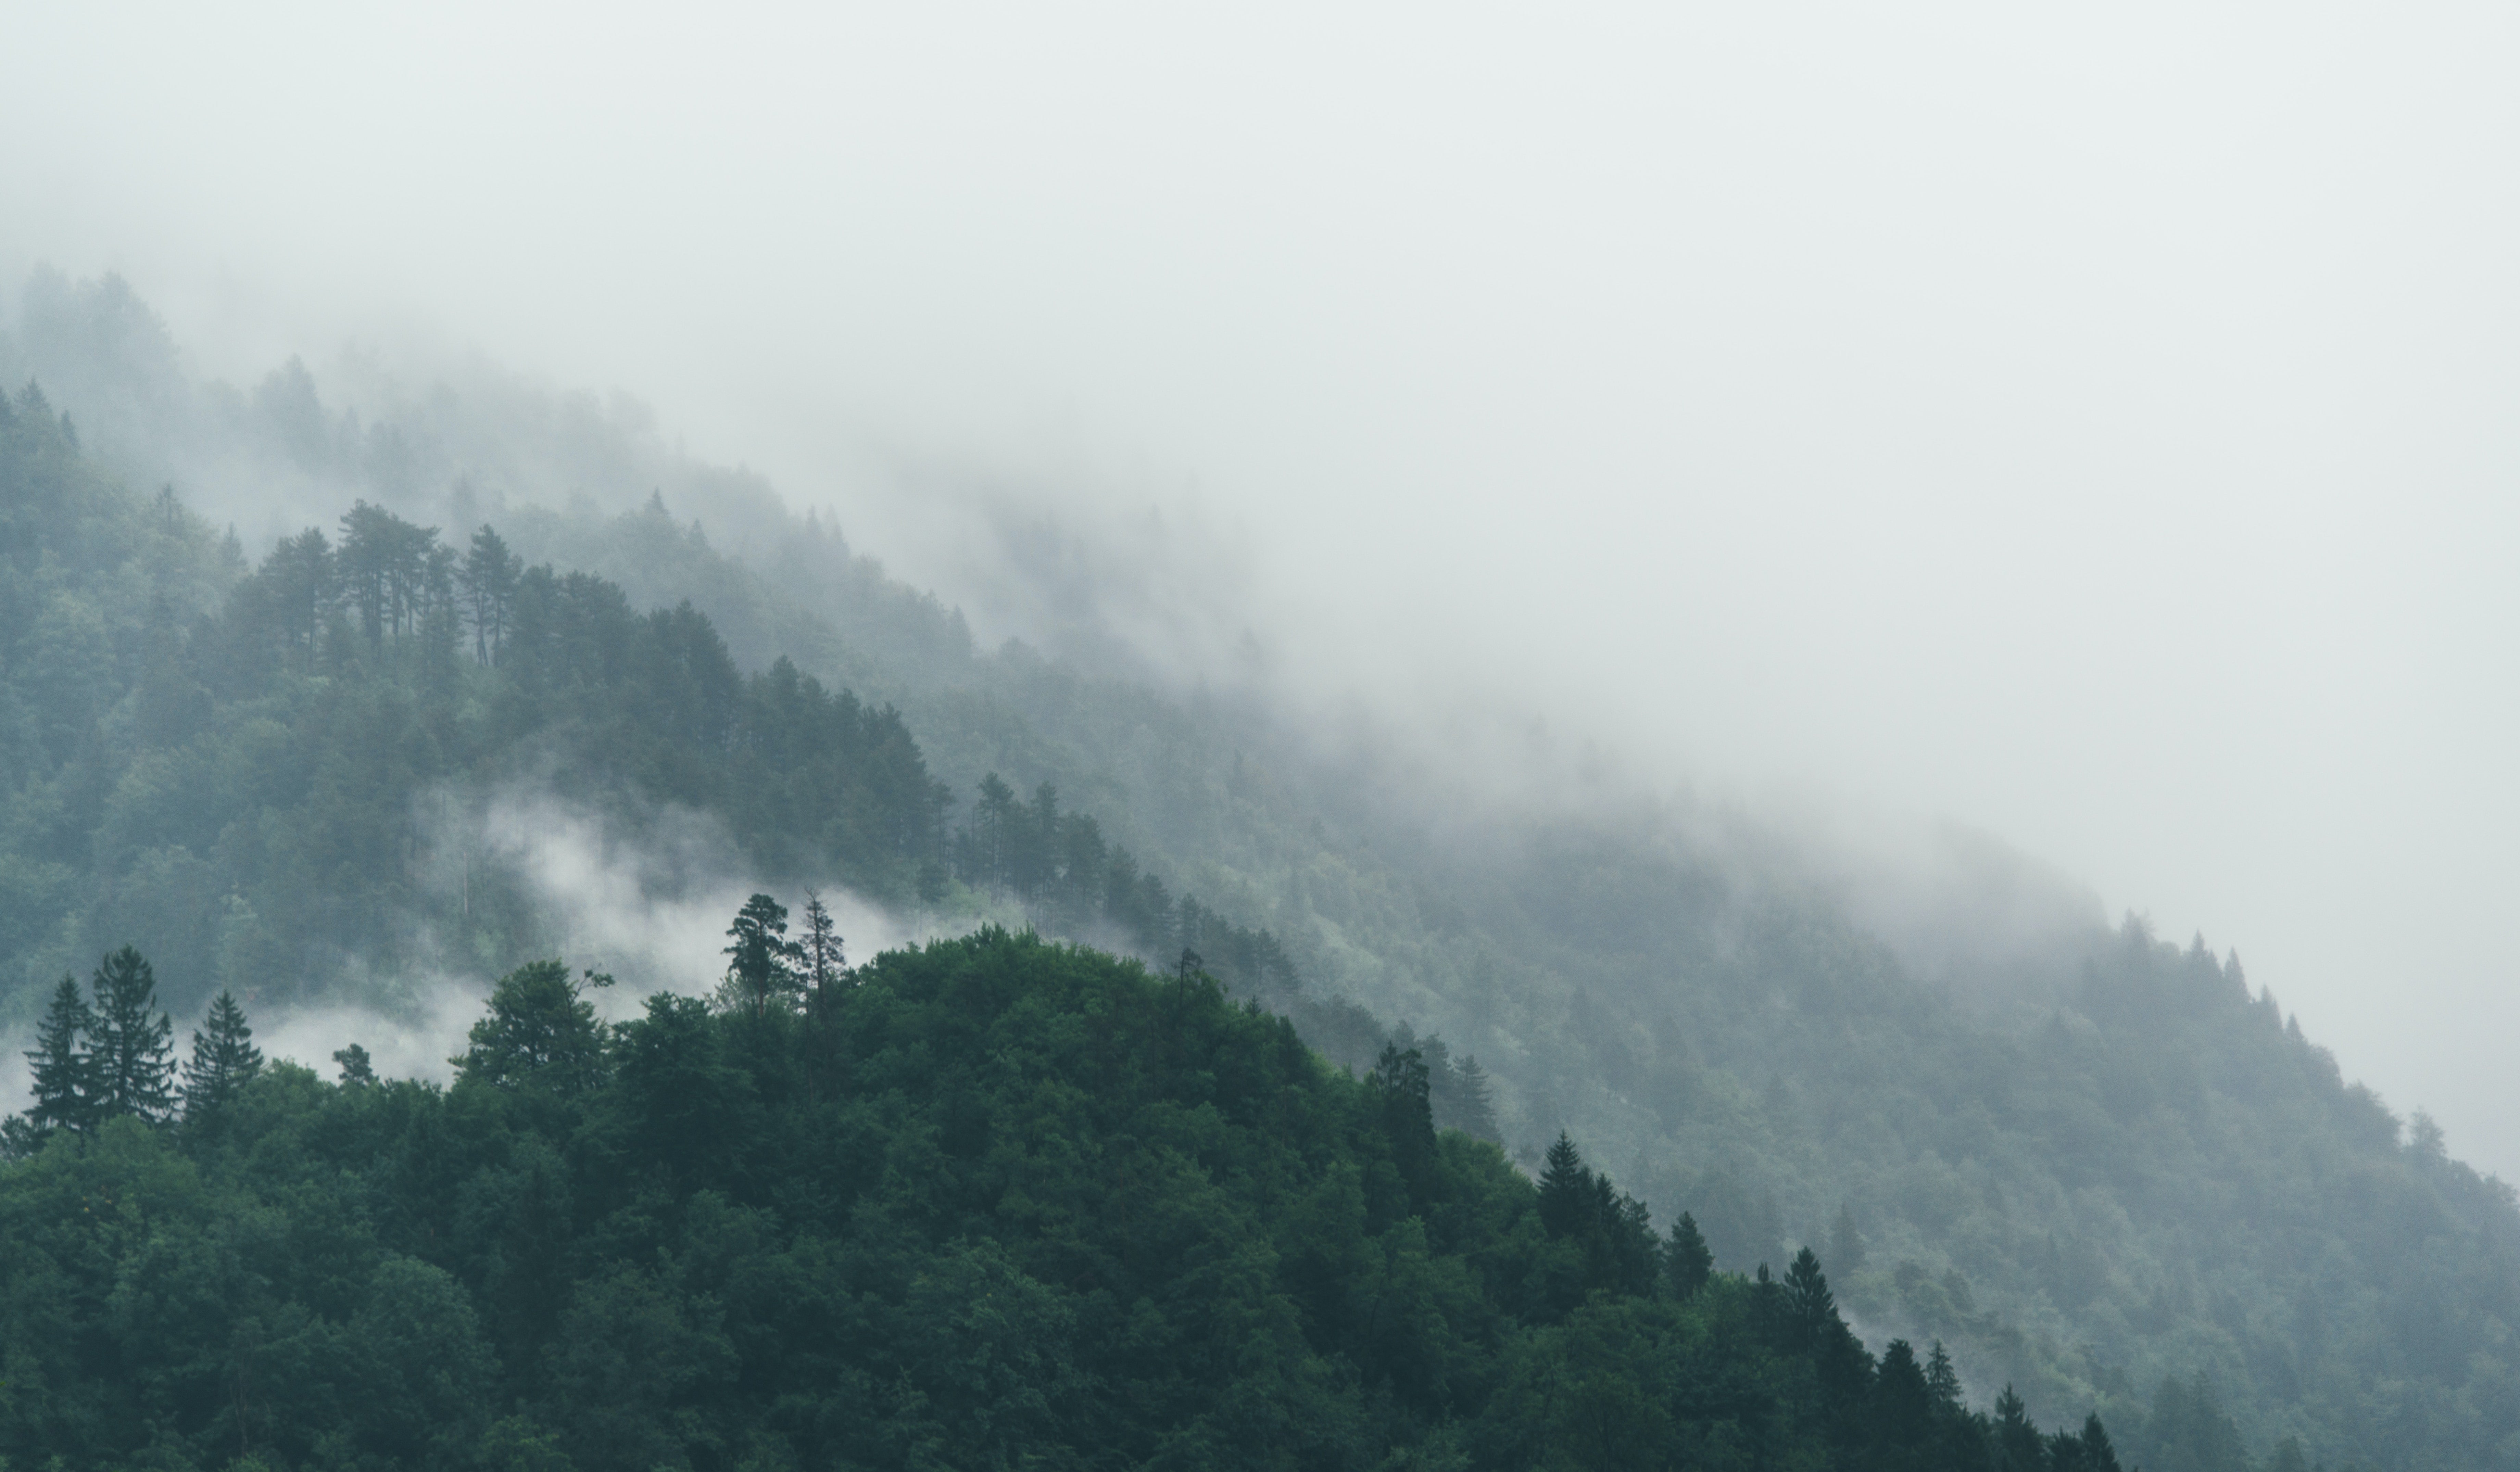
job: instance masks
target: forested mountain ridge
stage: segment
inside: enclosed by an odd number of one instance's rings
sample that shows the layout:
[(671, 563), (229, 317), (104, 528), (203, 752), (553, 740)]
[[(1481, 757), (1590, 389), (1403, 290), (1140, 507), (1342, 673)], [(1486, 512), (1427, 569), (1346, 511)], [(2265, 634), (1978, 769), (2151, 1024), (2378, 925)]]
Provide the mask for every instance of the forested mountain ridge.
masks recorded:
[(739, 918), (726, 1005), (657, 993), (635, 1020), (605, 1027), (565, 965), (538, 961), (500, 981), (448, 1088), (380, 1079), (347, 1048), (338, 1084), (260, 1056), (244, 1014), (223, 998), (174, 1097), (171, 1054), (115, 1072), (132, 1036), (164, 1038), (144, 957), (123, 950), (97, 970), (95, 1011), (66, 983), (48, 1013), (36, 1129), (12, 1121), (20, 1160), (1, 1166), (0, 1456), (28, 1465), (282, 1468), (1301, 1467), (1778, 1467), (2116, 1472), (2121, 1464), (2096, 1417), (2043, 1436), (2008, 1395), (1993, 1414), (1967, 1410), (1948, 1360), (1895, 1341), (1876, 1359), (1850, 1335), (1808, 1250), (1780, 1277), (1717, 1274), (1685, 1217), (1667, 1235), (1561, 1137), (1536, 1188), (1490, 1143), (1434, 1129), (1419, 1056), (1389, 1048), (1362, 1081), (1323, 1064), (1286, 1024), (1186, 965), (1173, 975), (994, 929), (846, 968), (744, 942), (785, 933), (776, 905), (757, 897)]
[[(1532, 1171), (1561, 1125), (1665, 1217), (1692, 1210), (1724, 1265), (1745, 1271), (1811, 1242), (1867, 1337), (1945, 1338), (1977, 1405), (2007, 1379), (2050, 1421), (2098, 1404), (2122, 1446), (2151, 1466), (2228, 1466), (2298, 1437), (2316, 1459), (2389, 1467), (2514, 1465), (2514, 1227), (2508, 1191), (2449, 1159), (2421, 1121), (2408, 1133), (2241, 978), (2236, 961), (2096, 926), (2056, 946), (2009, 1014), (1992, 1018), (1912, 975), (1823, 890), (1737, 864), (1720, 843), (1644, 806), (1619, 821), (1423, 811), (1399, 784), (1324, 769), (1261, 712), (1186, 697), (1017, 649), (974, 652), (947, 610), (882, 579), (831, 533), (790, 524), (787, 565), (735, 559), (639, 487), (619, 487), (623, 512), (548, 511), (437, 454), (420, 424), (309, 419), (302, 373), (269, 397), (320, 428), (358, 494), (447, 525), (464, 496), (533, 560), (573, 545), (639, 608), (693, 601), (747, 682), (787, 652), (804, 675), (896, 710), (913, 746), (960, 801), (935, 834), (957, 904), (1056, 929), (1077, 925), (1073, 884), (1046, 892), (969, 849), (983, 777), (1001, 774), (1015, 834), (1040, 834), (1039, 787), (1234, 923), (1222, 933), (1270, 938), (1297, 976), (1297, 1026), (1341, 1061), (1370, 1065), (1381, 1039), (1340, 993), (1476, 1053), (1496, 1085), (1497, 1130)], [(115, 840), (93, 890), (119, 905), (27, 971), (35, 987), (125, 938), (182, 958), (141, 925), (200, 899), (230, 914), (212, 850)], [(248, 561), (195, 524), (192, 558), (210, 615)], [(364, 924), (419, 880), (418, 854), (372, 850), (393, 883), (334, 913)], [(648, 781), (682, 770), (668, 761), (590, 796), (635, 831)], [(853, 872), (851, 882), (917, 905), (922, 859)], [(140, 727), (136, 661), (122, 666), (103, 731)], [(122, 647), (141, 650), (146, 597), (108, 599)], [(181, 505), (131, 498), (117, 526), (175, 525)], [(390, 986), (391, 965), (362, 971), (319, 955), (309, 972)], [(397, 491), (372, 469), (388, 430), (401, 439)], [(538, 952), (521, 914), (517, 951), (475, 958), (485, 973)], [(372, 686), (409, 688), (426, 670), (401, 663)], [(162, 772), (163, 749), (134, 743), (138, 771)], [(1161, 956), (1116, 926), (1092, 938)], [(484, 682), (466, 643), (460, 682)]]

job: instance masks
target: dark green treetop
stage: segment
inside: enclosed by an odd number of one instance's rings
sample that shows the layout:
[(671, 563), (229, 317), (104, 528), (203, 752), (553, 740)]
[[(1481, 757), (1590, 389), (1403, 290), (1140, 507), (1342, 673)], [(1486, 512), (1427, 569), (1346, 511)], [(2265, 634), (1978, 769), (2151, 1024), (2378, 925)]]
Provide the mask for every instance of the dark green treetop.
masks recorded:
[(1665, 1274), (1673, 1296), (1685, 1300), (1694, 1295), (1708, 1283), (1713, 1271), (1712, 1252), (1691, 1214), (1685, 1210), (1671, 1228), (1665, 1250)]
[(90, 1051), (96, 1111), (99, 1119), (128, 1114), (150, 1122), (161, 1121), (174, 1112), (172, 1020), (157, 1005), (154, 970), (139, 951), (127, 945), (105, 957), (90, 982), (96, 1001)]
[(32, 1066), (34, 1102), (27, 1119), (39, 1133), (59, 1129), (83, 1130), (93, 1123), (97, 1112), (95, 1060), (82, 1045), (96, 1023), (73, 976), (64, 975), (38, 1027), (36, 1048), (26, 1054)]
[(193, 1032), (191, 1056), (183, 1070), (183, 1112), (188, 1121), (202, 1119), (220, 1107), (260, 1071), (263, 1060), (243, 1011), (229, 992), (222, 990), (213, 1002), (202, 1028)]

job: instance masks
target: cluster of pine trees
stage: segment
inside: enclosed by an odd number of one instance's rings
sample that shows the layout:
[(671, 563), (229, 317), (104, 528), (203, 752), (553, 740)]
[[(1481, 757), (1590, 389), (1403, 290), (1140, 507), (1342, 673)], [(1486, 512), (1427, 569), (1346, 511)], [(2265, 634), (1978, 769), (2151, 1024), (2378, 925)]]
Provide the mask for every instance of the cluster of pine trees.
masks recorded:
[(140, 952), (126, 945), (102, 959), (84, 996), (74, 976), (63, 976), (36, 1031), (36, 1047), (25, 1055), (31, 1067), (32, 1104), (26, 1112), (0, 1121), (0, 1149), (15, 1158), (36, 1153), (55, 1134), (86, 1135), (110, 1119), (128, 1117), (150, 1125), (177, 1122), (198, 1127), (209, 1121), (259, 1070), (263, 1061), (239, 1004), (224, 990), (213, 1000), (202, 1027), (193, 1034), (190, 1057), (177, 1069), (170, 1017), (158, 1006), (154, 969)]
[(37, 1103), (1, 1167), (0, 1456), (15, 1464), (226, 1469), (914, 1466), (1779, 1467), (2112, 1472), (2119, 1464), (2100, 1423), (2043, 1437), (2007, 1394), (1992, 1415), (1967, 1408), (1947, 1358), (1894, 1343), (1877, 1359), (1851, 1336), (1809, 1251), (1778, 1278), (1716, 1272), (1689, 1219), (1657, 1240), (1648, 1213), (1559, 1139), (1536, 1187), (1493, 1144), (1435, 1127), (1423, 1055), (1391, 1046), (1362, 1079), (1326, 1065), (1281, 1017), (1233, 998), (1189, 959), (1164, 971), (998, 929), (848, 966), (817, 902), (791, 935), (777, 902), (756, 895), (730, 924), (724, 981), (711, 1003), (659, 993), (629, 1022), (604, 1023), (591, 996), (610, 978), (543, 960), (505, 976), (470, 1035), (452, 1088), (379, 1078), (356, 1048), (342, 1049), (338, 1083), (260, 1056), (241, 1009), (224, 1000), (198, 1036), (179, 1092), (146, 959), (124, 949), (58, 998), (37, 1051)]

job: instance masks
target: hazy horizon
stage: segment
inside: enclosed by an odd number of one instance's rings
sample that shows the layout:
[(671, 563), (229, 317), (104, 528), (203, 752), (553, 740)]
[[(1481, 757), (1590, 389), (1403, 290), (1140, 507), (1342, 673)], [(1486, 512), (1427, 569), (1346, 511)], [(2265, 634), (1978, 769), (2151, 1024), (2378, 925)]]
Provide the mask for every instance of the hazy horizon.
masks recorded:
[(1186, 675), (1241, 661), (1310, 709), (1357, 698), (1402, 734), (1543, 715), (1561, 743), (1597, 742), (1662, 785), (1996, 833), (2179, 938), (2201, 929), (2402, 1113), (2428, 1108), (2460, 1157), (2520, 1179), (2520, 1125), (2500, 1041), (2520, 1018), (2498, 914), (2515, 873), (2510, 633), (2512, 286), (2510, 17), (2481, 9), (2384, 26), (2378, 13), (2159, 9), (2082, 21), (1956, 8), (1896, 21), (1827, 8), (1738, 17), (1282, 14), (1249, 22), (1128, 9), (797, 21), (755, 14), (701, 35), (652, 13), (602, 25), (458, 8), (416, 20), (30, 17), (0, 75), (0, 120), (20, 145), (0, 166), (0, 273), (122, 271), (205, 374), (248, 385), (292, 352), (326, 370), (349, 350), (415, 378), (472, 360), (646, 403), (695, 457), (758, 468), (792, 506), (835, 510), (857, 548), (966, 607), (991, 640), (1052, 615), (1001, 577), (1005, 529), (1055, 525), (1121, 592), (1100, 611)]

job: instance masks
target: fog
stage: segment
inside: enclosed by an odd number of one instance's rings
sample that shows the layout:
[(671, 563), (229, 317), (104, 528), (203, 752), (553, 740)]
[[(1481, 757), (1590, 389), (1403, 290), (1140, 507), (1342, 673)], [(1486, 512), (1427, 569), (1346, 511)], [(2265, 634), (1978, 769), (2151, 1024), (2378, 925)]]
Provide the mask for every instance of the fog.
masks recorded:
[[(2174, 934), (2229, 946), (2395, 1106), (2430, 1108), (2464, 1157), (2520, 1176), (2520, 1113), (2500, 1042), (2520, 1019), (2499, 911), (2516, 877), (2514, 497), (2515, 17), (2501, 8), (2149, 6), (2080, 15), (2002, 7), (1438, 10), (948, 7), (867, 15), (442, 7), (408, 17), (280, 7), (248, 18), (167, 6), (16, 15), (0, 74), (0, 278), (119, 270), (164, 313), (201, 373), (250, 384), (291, 354), (389, 363), (412, 380), (477, 359), (642, 401), (698, 456), (755, 467), (791, 502), (836, 510), (855, 544), (967, 607), (983, 638), (1115, 623), (1179, 672), (1259, 681), (1293, 709), (1366, 708), (1438, 749), (1461, 728), (1547, 729), (1675, 787), (1999, 835)], [(1084, 610), (1005, 561), (1043, 551), (1112, 594)]]

